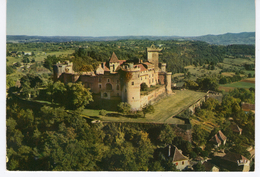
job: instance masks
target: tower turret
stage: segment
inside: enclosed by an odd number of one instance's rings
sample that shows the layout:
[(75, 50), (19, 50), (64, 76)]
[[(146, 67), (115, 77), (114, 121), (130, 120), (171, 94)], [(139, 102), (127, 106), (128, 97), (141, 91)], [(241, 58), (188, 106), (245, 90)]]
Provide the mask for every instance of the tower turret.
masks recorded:
[(158, 70), (158, 64), (159, 52), (163, 49), (156, 48), (155, 45), (151, 45), (151, 47), (147, 47), (147, 60), (152, 63), (154, 64), (155, 71), (156, 70)]

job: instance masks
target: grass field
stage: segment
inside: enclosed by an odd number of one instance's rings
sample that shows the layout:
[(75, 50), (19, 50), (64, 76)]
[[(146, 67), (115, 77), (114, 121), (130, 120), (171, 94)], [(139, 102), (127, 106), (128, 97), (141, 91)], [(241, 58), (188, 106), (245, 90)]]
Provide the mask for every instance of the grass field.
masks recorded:
[(227, 92), (227, 91), (232, 90), (235, 88), (243, 88), (248, 89), (252, 87), (253, 88), (255, 88), (255, 78), (249, 78), (245, 79), (241, 81), (228, 84), (220, 84), (219, 89), (219, 90), (223, 90)]
[(235, 64), (239, 65), (250, 64), (254, 64), (255, 59), (253, 58), (248, 59), (244, 58), (234, 58), (236, 59), (229, 58), (225, 58), (223, 62), (224, 63), (232, 65)]
[(164, 98), (155, 104), (154, 103), (155, 112), (152, 114), (147, 114), (145, 118), (128, 118), (119, 114), (116, 112), (107, 112), (110, 113), (114, 113), (114, 117), (113, 115), (109, 116), (100, 116), (99, 114), (99, 110), (85, 109), (82, 113), (87, 116), (92, 116), (97, 118), (105, 122), (107, 121), (116, 122), (137, 122), (142, 123), (140, 122), (146, 123), (150, 122), (151, 123), (162, 123), (181, 124), (185, 122), (175, 118), (172, 118), (172, 116), (176, 115), (181, 111), (187, 109), (190, 105), (194, 103), (205, 95), (205, 93), (188, 90), (184, 90), (182, 91), (176, 91), (176, 93)]
[[(56, 55), (57, 57), (60, 56), (68, 56), (66, 55), (71, 54), (75, 52), (75, 50), (67, 50), (65, 51), (60, 51), (52, 52), (48, 52), (45, 54), (44, 52), (40, 52), (38, 53), (34, 56), (30, 56), (27, 58), (31, 59), (34, 58), (36, 62), (37, 61), (44, 61), (45, 57), (46, 59), (48, 55)], [(8, 60), (9, 61), (5, 64), (10, 65), (11, 65), (15, 62), (21, 62), (22, 58), (23, 57), (6, 57)]]

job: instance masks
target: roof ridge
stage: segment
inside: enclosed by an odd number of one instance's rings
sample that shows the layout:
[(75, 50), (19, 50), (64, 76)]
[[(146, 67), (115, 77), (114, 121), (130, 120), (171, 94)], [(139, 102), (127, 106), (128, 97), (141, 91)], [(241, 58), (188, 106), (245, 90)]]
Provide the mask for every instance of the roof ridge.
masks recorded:
[(109, 62), (112, 63), (119, 62), (119, 61), (115, 53), (116, 52), (113, 52)]

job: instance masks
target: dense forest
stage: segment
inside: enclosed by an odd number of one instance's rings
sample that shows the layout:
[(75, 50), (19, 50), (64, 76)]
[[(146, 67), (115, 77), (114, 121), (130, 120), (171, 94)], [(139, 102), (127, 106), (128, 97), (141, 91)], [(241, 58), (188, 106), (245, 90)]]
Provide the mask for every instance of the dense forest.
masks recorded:
[[(176, 171), (175, 167), (172, 163), (170, 158), (165, 157), (165, 146), (169, 144), (173, 144), (182, 150), (183, 154), (193, 159), (199, 156), (208, 157), (213, 146), (208, 140), (220, 129), (229, 137), (228, 144), (224, 147), (226, 152), (230, 151), (239, 153), (248, 158), (250, 157), (243, 144), (254, 145), (254, 114), (250, 112), (247, 114), (241, 109), (240, 102), (245, 100), (250, 92), (238, 90), (235, 90), (224, 96), (222, 103), (220, 104), (214, 99), (210, 99), (206, 101), (193, 117), (215, 116), (214, 119), (220, 125), (209, 133), (196, 124), (193, 128), (193, 144), (176, 135), (176, 129), (173, 125), (165, 124), (110, 123), (91, 123), (86, 118), (81, 116), (79, 108), (73, 111), (67, 111), (62, 107), (39, 106), (30, 104), (29, 106), (20, 101), (14, 94), (9, 94), (7, 101), (7, 155), (8, 159), (7, 170), (38, 170), (49, 171), (53, 170), (72, 171), (76, 170), (85, 171), (97, 171), (106, 170), (118, 171), (122, 170), (127, 171)], [(229, 116), (233, 116), (234, 120), (243, 130), (243, 136), (237, 137), (230, 128)], [(204, 150), (200, 149), (201, 144), (205, 146)]]
[(43, 51), (47, 52), (50, 51), (59, 51), (71, 49), (75, 50), (73, 59), (69, 56), (65, 57), (47, 56), (45, 63), (46, 68), (51, 69), (52, 64), (54, 64), (59, 60), (70, 60), (74, 62), (76, 71), (85, 70), (93, 70), (97, 65), (100, 62), (108, 61), (112, 53), (115, 52), (118, 58), (122, 60), (133, 60), (138, 61), (138, 59), (145, 61), (146, 59), (146, 47), (148, 47), (155, 43), (163, 49), (159, 58), (161, 62), (165, 62), (167, 65), (167, 70), (174, 73), (179, 73), (185, 71), (184, 67), (189, 65), (202, 66), (210, 63), (215, 65), (220, 62), (223, 62), (225, 56), (231, 55), (236, 56), (254, 55), (254, 51), (255, 49), (253, 45), (233, 45), (225, 46), (211, 45), (205, 42), (195, 41), (160, 41), (138, 40), (124, 40), (122, 41), (98, 42), (81, 42), (49, 43), (41, 43), (9, 44), (7, 45), (8, 53), (11, 51), (32, 51), (36, 52)]

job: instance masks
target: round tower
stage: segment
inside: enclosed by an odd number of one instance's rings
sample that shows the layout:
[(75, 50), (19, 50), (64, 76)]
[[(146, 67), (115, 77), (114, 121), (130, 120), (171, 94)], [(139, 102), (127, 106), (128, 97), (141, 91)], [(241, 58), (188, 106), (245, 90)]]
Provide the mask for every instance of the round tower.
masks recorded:
[(130, 104), (133, 111), (138, 110), (140, 110), (140, 77), (139, 79), (140, 69), (138, 68), (130, 68), (124, 71), (126, 76), (127, 76), (123, 82), (122, 93), (122, 101)]

